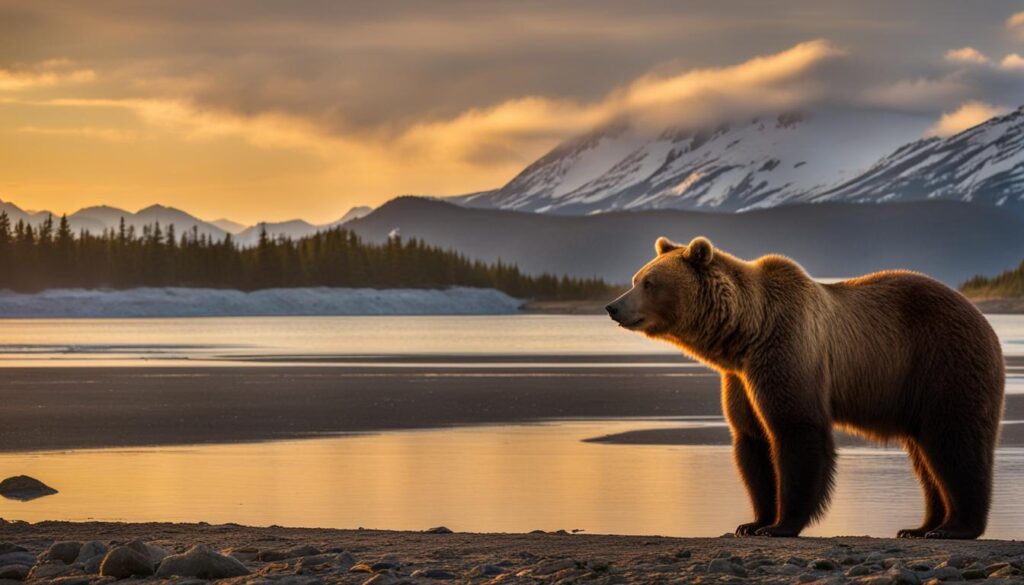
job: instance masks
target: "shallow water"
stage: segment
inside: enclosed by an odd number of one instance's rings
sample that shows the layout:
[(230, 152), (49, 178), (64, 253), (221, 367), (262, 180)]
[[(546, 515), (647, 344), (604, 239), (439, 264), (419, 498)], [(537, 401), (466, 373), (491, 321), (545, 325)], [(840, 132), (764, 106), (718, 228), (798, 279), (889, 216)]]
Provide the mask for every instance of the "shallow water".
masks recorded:
[[(27, 454), (0, 454), (0, 477), (22, 472), (52, 484), (61, 493), (29, 502), (0, 501), (0, 517), (26, 519), (235, 522), (245, 524), (355, 528), (422, 529), (442, 524), (459, 531), (518, 532), (533, 530), (581, 529), (593, 533), (717, 536), (748, 520), (747, 501), (732, 464), (728, 446), (635, 446), (586, 443), (582, 439), (632, 430), (712, 423), (708, 421), (597, 420), (396, 432), (265, 443), (130, 449), (109, 449)], [(902, 451), (864, 448), (841, 450), (836, 495), (826, 518), (806, 534), (892, 536), (901, 527), (917, 526), (922, 513), (921, 496)], [(996, 492), (988, 538), (1024, 538), (1024, 449), (1001, 449), (998, 455)]]
[[(114, 365), (130, 366), (192, 364), (234, 365), (262, 360), (335, 356), (406, 356), (511, 355), (516, 356), (589, 355), (678, 355), (671, 347), (616, 328), (606, 317), (595, 315), (520, 315), (488, 316), (248, 317), (220, 318), (116, 319), (0, 319), (0, 364), (9, 366)], [(989, 315), (989, 320), (999, 335), (1006, 355), (1024, 355), (1024, 315)]]

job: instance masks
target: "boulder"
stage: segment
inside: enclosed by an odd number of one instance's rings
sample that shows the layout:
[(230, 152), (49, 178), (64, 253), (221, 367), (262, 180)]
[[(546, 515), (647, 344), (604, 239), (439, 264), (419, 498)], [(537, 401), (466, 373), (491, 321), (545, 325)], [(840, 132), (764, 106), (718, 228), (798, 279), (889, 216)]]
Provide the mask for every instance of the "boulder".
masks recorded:
[(37, 561), (36, 556), (28, 552), (18, 552), (16, 551), (3, 554), (0, 554), (0, 565), (20, 564), (21, 565), (31, 566), (35, 565)]
[(133, 576), (148, 576), (153, 574), (153, 565), (147, 551), (141, 549), (137, 546), (132, 546), (137, 543), (131, 543), (127, 545), (115, 547), (108, 552), (100, 565), (99, 574), (103, 576), (109, 576), (117, 578), (125, 578)]
[(22, 581), (28, 576), (30, 570), (29, 566), (17, 564), (9, 565), (0, 566), (0, 579), (8, 579)]
[(47, 550), (42, 553), (39, 560), (57, 560), (65, 563), (70, 564), (75, 562), (82, 548), (82, 543), (74, 541), (59, 541), (53, 543)]
[(77, 556), (74, 560), (75, 563), (87, 563), (96, 557), (102, 558), (109, 550), (109, 546), (103, 542), (93, 540), (95, 541), (88, 541), (82, 545)]
[(32, 477), (21, 475), (7, 478), (0, 482), (0, 496), (17, 500), (26, 501), (58, 493), (57, 490)]
[(216, 552), (202, 544), (194, 546), (185, 553), (167, 556), (161, 563), (155, 574), (159, 577), (164, 578), (172, 576), (196, 577), (204, 579), (220, 579), (245, 575), (249, 574), (249, 570), (237, 559)]
[(49, 579), (63, 575), (71, 572), (72, 568), (64, 562), (57, 560), (40, 562), (32, 568), (28, 575), (28, 579), (36, 580), (41, 579)]

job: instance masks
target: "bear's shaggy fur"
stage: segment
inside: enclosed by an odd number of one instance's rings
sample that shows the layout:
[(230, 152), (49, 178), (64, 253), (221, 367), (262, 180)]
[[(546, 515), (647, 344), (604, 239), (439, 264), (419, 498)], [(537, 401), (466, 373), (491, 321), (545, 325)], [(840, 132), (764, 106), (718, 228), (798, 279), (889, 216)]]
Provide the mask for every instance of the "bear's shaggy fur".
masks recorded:
[(782, 256), (766, 256), (749, 263), (716, 249), (703, 237), (683, 246), (660, 237), (656, 244), (657, 256), (635, 275), (632, 289), (607, 306), (608, 313), (623, 327), (669, 342), (722, 374), (722, 406), (732, 431), (735, 461), (752, 500), (755, 521), (737, 527), (736, 535), (794, 536), (825, 512), (833, 485), (835, 454), (832, 432), (834, 426), (881, 441), (899, 441), (905, 446), (925, 495), (926, 511), (922, 526), (899, 531), (900, 537), (975, 538), (985, 531), (991, 495), (994, 451), (997, 443), (1004, 396), (1004, 365), (999, 340), (982, 314), (959, 293), (926, 276), (908, 271), (885, 271), (828, 285), (815, 282), (798, 264)]

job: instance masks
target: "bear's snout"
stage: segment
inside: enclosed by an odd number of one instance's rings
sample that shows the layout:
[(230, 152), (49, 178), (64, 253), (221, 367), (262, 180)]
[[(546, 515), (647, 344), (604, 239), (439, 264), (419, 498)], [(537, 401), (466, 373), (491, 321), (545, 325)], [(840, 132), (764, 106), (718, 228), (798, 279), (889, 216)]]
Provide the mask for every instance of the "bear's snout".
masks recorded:
[(611, 303), (607, 305), (606, 304), (605, 309), (612, 318), (613, 318), (618, 314), (619, 310), (617, 306), (613, 303)]

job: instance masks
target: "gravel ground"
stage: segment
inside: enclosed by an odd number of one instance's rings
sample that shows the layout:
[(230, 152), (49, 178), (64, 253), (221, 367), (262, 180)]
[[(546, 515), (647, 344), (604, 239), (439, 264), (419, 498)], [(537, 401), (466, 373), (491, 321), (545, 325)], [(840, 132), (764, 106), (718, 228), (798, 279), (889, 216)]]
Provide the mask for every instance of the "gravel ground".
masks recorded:
[(453, 534), (442, 527), (422, 532), (241, 527), (237, 525), (80, 523), (48, 522), (33, 524), (0, 521), (0, 585), (31, 583), (63, 585), (92, 585), (124, 580), (131, 583), (162, 582), (196, 585), (215, 580), (225, 583), (279, 583), (283, 585), (311, 585), (319, 583), (389, 584), (408, 583), (592, 583), (596, 584), (669, 583), (807, 583), (933, 584), (966, 581), (993, 583), (1024, 583), (1024, 543), (1013, 541), (950, 541), (878, 539), (857, 537), (778, 539), (750, 538), (675, 538), (553, 533), (507, 534)]

